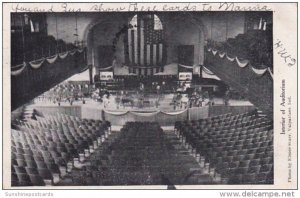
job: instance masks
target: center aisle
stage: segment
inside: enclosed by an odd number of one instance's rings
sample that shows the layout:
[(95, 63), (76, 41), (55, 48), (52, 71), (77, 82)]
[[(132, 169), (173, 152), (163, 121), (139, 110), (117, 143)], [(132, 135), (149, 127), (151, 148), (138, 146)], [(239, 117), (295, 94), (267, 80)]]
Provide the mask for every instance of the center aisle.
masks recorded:
[[(120, 132), (113, 132), (108, 138), (93, 154), (88, 161), (83, 169), (73, 171), (72, 177), (72, 185), (95, 185), (99, 186), (106, 185), (112, 186), (119, 185), (174, 185), (209, 184), (214, 183), (212, 177), (201, 168), (196, 160), (182, 144), (173, 131), (163, 131), (161, 127), (157, 123), (143, 122), (129, 122), (122, 128)], [(79, 182), (83, 181), (88, 181), (84, 184)]]

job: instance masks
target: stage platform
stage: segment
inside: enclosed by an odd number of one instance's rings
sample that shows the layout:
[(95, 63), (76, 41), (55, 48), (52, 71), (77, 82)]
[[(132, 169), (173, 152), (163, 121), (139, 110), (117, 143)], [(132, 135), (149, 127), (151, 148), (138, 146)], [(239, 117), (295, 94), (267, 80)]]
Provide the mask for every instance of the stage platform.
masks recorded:
[(256, 108), (251, 103), (243, 101), (229, 101), (229, 106), (223, 105), (223, 101), (220, 99), (214, 99), (216, 105), (212, 106), (195, 107), (189, 108), (183, 106), (176, 106), (176, 109), (171, 103), (173, 96), (172, 94), (167, 94), (159, 99), (159, 106), (157, 107), (154, 105), (140, 108), (135, 106), (132, 107), (128, 106), (118, 106), (113, 95), (104, 105), (104, 102), (98, 102), (91, 99), (85, 98), (85, 104), (81, 101), (74, 101), (72, 105), (68, 102), (61, 102), (60, 106), (56, 103), (36, 99), (34, 103), (29, 106), (45, 114), (51, 114), (62, 113), (87, 119), (106, 120), (110, 121), (113, 126), (122, 126), (129, 121), (143, 121), (158, 122), (162, 126), (174, 126), (176, 121), (192, 120), (196, 120), (227, 113), (237, 114), (249, 111)]

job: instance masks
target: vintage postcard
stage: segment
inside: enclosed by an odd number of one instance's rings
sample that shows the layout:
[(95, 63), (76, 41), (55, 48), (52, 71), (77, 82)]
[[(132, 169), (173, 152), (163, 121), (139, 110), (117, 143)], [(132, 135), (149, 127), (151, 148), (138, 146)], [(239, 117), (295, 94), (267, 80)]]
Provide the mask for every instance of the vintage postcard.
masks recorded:
[(7, 2), (2, 4), (3, 22), (2, 30), (3, 36), (3, 130), (2, 134), (3, 142), (3, 189), (224, 189), (279, 189), (294, 190), (298, 188), (298, 135), (297, 131), (298, 93), (297, 87), (298, 77), (297, 45), (298, 3), (233, 3), (229, 2), (201, 3), (135, 3), (131, 2), (115, 3), (87, 3), (49, 2), (37, 3)]

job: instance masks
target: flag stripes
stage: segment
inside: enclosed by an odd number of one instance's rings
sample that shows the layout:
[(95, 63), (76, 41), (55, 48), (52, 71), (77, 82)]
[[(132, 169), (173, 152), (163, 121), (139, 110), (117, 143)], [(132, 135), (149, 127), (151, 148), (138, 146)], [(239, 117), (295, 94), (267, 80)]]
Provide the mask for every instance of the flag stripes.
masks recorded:
[(128, 31), (127, 45), (125, 49), (128, 48), (128, 54), (124, 53), (129, 57), (125, 59), (129, 61), (129, 65), (134, 66), (147, 66), (151, 67), (158, 66), (163, 66), (163, 60), (164, 50), (162, 38), (162, 29), (158, 30), (154, 29), (154, 15), (150, 16), (152, 17), (144, 18), (137, 16), (133, 17), (132, 21), (130, 23), (130, 27)]

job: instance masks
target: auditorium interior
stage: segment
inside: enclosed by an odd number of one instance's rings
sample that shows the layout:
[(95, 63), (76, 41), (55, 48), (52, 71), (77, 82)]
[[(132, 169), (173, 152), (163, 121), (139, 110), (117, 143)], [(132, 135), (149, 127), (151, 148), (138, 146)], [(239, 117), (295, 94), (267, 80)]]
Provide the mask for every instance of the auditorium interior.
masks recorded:
[(274, 183), (273, 122), (273, 20), (272, 12), (151, 12), (45, 13), (11, 13), (11, 79), (10, 182), (12, 187), (48, 186), (120, 186), (165, 185), (172, 189), (179, 185), (270, 185)]

